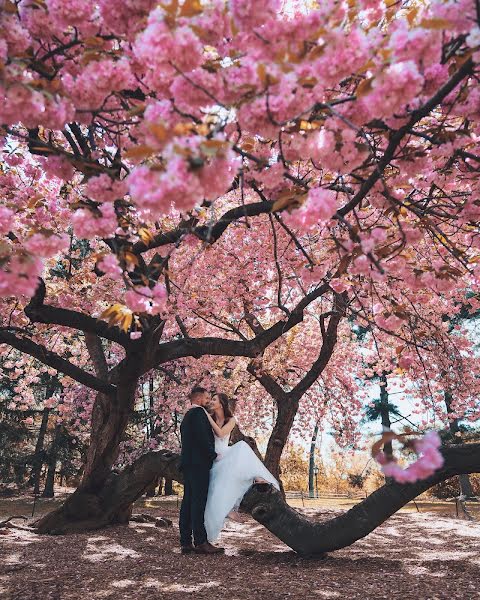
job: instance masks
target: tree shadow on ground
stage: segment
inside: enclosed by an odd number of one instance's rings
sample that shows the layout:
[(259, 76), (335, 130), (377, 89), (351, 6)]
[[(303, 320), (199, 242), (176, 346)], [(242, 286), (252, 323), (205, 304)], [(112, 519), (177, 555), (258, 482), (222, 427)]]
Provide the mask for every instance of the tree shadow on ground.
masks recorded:
[(177, 519), (179, 514), (174, 507), (159, 506), (151, 509), (151, 515), (171, 518), (175, 526), (164, 529), (149, 523), (137, 523), (67, 536), (38, 536), (32, 533), (13, 530), (0, 538), (0, 596), (6, 600), (38, 600), (43, 597), (64, 600), (97, 599), (149, 600), (153, 598), (179, 600), (228, 597), (237, 600), (280, 600), (299, 597), (362, 600), (367, 598), (397, 600), (408, 598), (457, 600), (477, 597), (476, 580), (479, 567), (478, 548), (480, 526), (429, 516), (397, 515), (365, 539), (323, 558), (305, 558), (297, 555), (248, 516), (241, 525), (234, 524), (221, 535), (227, 554), (216, 556), (181, 555), (179, 551)]

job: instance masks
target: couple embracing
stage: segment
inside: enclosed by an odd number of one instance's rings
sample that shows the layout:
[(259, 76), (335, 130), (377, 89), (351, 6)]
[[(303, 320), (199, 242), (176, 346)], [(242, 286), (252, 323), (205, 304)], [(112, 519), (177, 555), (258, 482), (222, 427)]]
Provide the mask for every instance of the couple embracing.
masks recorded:
[(226, 394), (217, 393), (212, 396), (203, 387), (194, 387), (190, 394), (191, 407), (184, 416), (181, 426), (181, 467), (184, 477), (184, 494), (180, 511), (180, 540), (182, 553), (217, 554), (224, 550), (212, 545), (219, 535), (227, 516), (233, 519), (244, 495), (254, 482), (267, 482), (279, 489), (279, 484), (247, 444), (243, 440), (229, 447), (230, 435), (237, 422), (230, 409)]

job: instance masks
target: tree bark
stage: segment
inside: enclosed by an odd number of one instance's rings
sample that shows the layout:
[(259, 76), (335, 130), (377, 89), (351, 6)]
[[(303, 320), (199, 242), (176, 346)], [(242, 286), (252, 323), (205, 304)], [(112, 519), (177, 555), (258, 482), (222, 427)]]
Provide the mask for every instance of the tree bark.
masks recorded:
[[(476, 498), (475, 494), (472, 487), (469, 476), (468, 474), (460, 474), (459, 478), (460, 494), (468, 498)], [(454, 441), (456, 438), (456, 434), (460, 432), (459, 421), (456, 417), (454, 420), (449, 420), (449, 428), (452, 435)], [(446, 406), (447, 414), (451, 414), (452, 410), (451, 408), (452, 396), (451, 392), (445, 391), (444, 394), (444, 399)]]
[[(384, 430), (388, 430), (391, 428), (391, 424), (389, 411), (389, 407), (388, 382), (386, 374), (382, 373), (380, 377), (380, 411), (381, 423)], [(392, 457), (393, 455), (393, 450), (392, 443), (393, 442), (389, 441), (384, 443), (383, 450), (387, 456)]]
[(325, 522), (312, 522), (286, 504), (280, 493), (271, 486), (264, 484), (258, 484), (252, 487), (245, 497), (242, 504), (255, 519), (291, 548), (300, 554), (310, 556), (318, 556), (350, 545), (369, 534), (407, 503), (434, 485), (456, 475), (480, 472), (480, 443), (445, 447), (441, 450), (445, 459), (444, 467), (436, 472), (432, 477), (412, 484), (402, 484), (396, 483), (386, 484), (347, 512)]
[(267, 446), (264, 464), (277, 480), (280, 480), (281, 470), (280, 465), (281, 457), (289, 436), (298, 408), (298, 401), (290, 399), (286, 401), (277, 402), (277, 417), (270, 437)]
[(45, 487), (41, 497), (50, 498), (54, 498), (54, 484), (57, 461), (58, 452), (58, 448), (62, 427), (59, 423), (55, 428), (55, 432), (53, 440), (49, 451), (48, 464), (48, 469), (45, 483)]
[(309, 459), (309, 497), (314, 499), (315, 495), (314, 479), (315, 473), (315, 451), (319, 428), (319, 421), (317, 421), (314, 428), (311, 441)]
[(151, 497), (155, 497), (157, 494), (157, 489), (159, 482), (159, 477), (156, 477), (146, 489), (146, 497), (151, 498)]
[(41, 518), (36, 525), (40, 533), (62, 533), (72, 531), (80, 531), (118, 522), (127, 522), (131, 512), (131, 504), (118, 506), (115, 502), (111, 502), (109, 491), (111, 484), (112, 468), (118, 456), (120, 442), (127, 426), (129, 418), (133, 410), (139, 374), (142, 367), (142, 356), (134, 354), (128, 356), (118, 377), (117, 393), (113, 396), (98, 393), (92, 413), (92, 429), (83, 478), (78, 488), (60, 507)]
[(231, 434), (231, 439), (230, 437), (231, 444), (235, 444), (239, 441), (243, 441), (249, 445), (257, 457), (263, 462), (263, 458), (257, 446), (256, 441), (253, 437), (245, 435), (237, 425), (236, 425)]
[(172, 478), (165, 478), (164, 493), (165, 496), (169, 496), (173, 495), (173, 482)]
[(44, 441), (47, 428), (50, 409), (48, 408), (44, 408), (40, 427), (34, 454), (33, 459), (33, 464), (29, 484), (34, 486), (34, 494), (38, 496), (40, 489), (40, 477), (44, 459)]
[(127, 524), (131, 516), (133, 503), (144, 494), (147, 488), (159, 474), (167, 478), (183, 482), (182, 475), (179, 468), (180, 464), (180, 456), (165, 450), (144, 455), (120, 473), (111, 472), (101, 488), (96, 494), (83, 491), (81, 487), (76, 490), (61, 507), (42, 518), (34, 524), (37, 533), (54, 535), (67, 534), (98, 529), (115, 524)]

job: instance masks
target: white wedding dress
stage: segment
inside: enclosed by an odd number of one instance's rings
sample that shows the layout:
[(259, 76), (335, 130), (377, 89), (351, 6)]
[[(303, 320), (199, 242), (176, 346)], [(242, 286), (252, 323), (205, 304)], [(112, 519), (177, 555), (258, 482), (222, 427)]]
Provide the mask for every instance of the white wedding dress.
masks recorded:
[(211, 468), (208, 495), (204, 518), (208, 541), (212, 542), (217, 539), (223, 527), (225, 519), (231, 510), (238, 508), (244, 495), (257, 478), (265, 479), (279, 490), (279, 484), (246, 442), (241, 441), (229, 447), (230, 434), (222, 438), (215, 436), (215, 450), (219, 456)]

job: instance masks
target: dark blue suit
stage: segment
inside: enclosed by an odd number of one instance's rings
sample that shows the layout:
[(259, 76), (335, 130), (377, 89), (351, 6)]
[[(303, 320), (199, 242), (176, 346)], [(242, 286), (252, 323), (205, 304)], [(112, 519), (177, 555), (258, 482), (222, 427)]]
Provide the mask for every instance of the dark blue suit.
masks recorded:
[(210, 470), (216, 456), (213, 432), (207, 416), (202, 407), (194, 407), (185, 414), (180, 427), (182, 448), (181, 453), (181, 469), (184, 475), (184, 494), (180, 511), (180, 541), (182, 546), (189, 546), (192, 542), (192, 532), (195, 545), (203, 544), (207, 539), (204, 523), (204, 514), (208, 493)]

